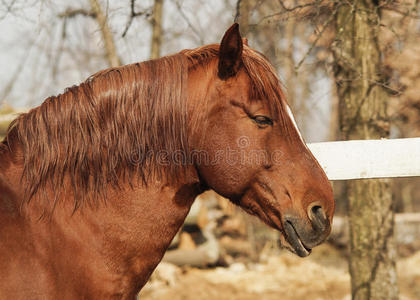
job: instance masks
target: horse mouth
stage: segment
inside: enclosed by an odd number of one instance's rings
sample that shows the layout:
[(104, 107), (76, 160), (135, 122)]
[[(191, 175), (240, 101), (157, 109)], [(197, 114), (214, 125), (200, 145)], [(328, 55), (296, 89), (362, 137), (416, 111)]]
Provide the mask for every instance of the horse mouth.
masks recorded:
[(285, 238), (291, 247), (291, 251), (301, 257), (305, 257), (309, 255), (310, 254), (312, 250), (311, 249), (306, 247), (302, 241), (293, 225), (290, 221), (286, 221), (284, 224)]
[(283, 223), (282, 218), (279, 213), (275, 210), (271, 210), (268, 208), (263, 209), (260, 204), (260, 203), (265, 201), (255, 201), (257, 205), (246, 205), (244, 199), (246, 200), (249, 196), (245, 194), (240, 201), (231, 200), (232, 202), (240, 205), (244, 210), (252, 215), (258, 216), (261, 220), (271, 227), (276, 229), (283, 233), (283, 236), (287, 243), (285, 247), (293, 253), (301, 257), (307, 257), (311, 252), (311, 248), (307, 247), (301, 239), (295, 228), (291, 222), (287, 220)]

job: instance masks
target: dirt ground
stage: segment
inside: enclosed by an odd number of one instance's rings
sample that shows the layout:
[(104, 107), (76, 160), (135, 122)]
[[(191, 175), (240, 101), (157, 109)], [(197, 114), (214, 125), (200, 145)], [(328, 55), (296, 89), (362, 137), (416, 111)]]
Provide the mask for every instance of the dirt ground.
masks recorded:
[[(350, 278), (348, 272), (346, 259), (343, 254), (327, 244), (314, 249), (312, 254), (307, 258), (302, 259), (287, 252), (283, 251), (277, 255), (261, 255), (261, 262), (249, 264), (235, 263), (227, 268), (219, 267), (207, 269), (186, 268), (182, 269), (170, 264), (162, 263), (139, 295), (141, 300), (198, 300), (240, 300), (272, 300), (276, 299), (289, 300), (304, 299), (321, 300), (344, 300), (351, 299), (350, 292)], [(413, 255), (399, 260), (398, 267), (400, 294), (400, 300), (415, 300), (420, 299), (420, 251)]]

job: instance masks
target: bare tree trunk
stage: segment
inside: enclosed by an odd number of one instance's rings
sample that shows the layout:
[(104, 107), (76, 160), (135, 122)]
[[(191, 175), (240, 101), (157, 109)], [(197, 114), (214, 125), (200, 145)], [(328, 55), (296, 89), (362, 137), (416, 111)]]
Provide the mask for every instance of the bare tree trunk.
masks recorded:
[[(341, 131), (344, 139), (375, 139), (389, 136), (389, 121), (387, 113), (389, 98), (383, 86), (383, 79), (381, 75), (381, 55), (378, 43), (379, 20), (378, 7), (374, 1), (362, 0), (353, 0), (345, 2), (339, 2), (340, 7), (336, 19), (337, 33), (334, 51), (336, 62), (336, 68), (335, 72), (339, 102)], [(347, 182), (347, 196), (349, 203), (350, 239), (350, 268), (353, 299), (380, 299), (387, 300), (398, 299), (398, 294), (396, 268), (396, 249), (394, 237), (394, 220), (393, 203), (389, 180), (362, 180)]]
[(339, 133), (339, 100), (334, 86), (332, 86), (332, 91), (330, 101), (331, 111), (330, 115), (329, 130), (329, 140), (335, 141), (338, 137)]
[(151, 59), (155, 59), (160, 57), (160, 53), (162, 37), (162, 22), (163, 4), (163, 0), (155, 0), (154, 5), (152, 23), (152, 30), (151, 51)]
[(117, 53), (115, 43), (110, 29), (108, 25), (106, 16), (103, 12), (98, 0), (90, 0), (91, 9), (95, 16), (100, 28), (104, 42), (106, 58), (110, 67), (116, 67), (121, 65), (121, 61)]

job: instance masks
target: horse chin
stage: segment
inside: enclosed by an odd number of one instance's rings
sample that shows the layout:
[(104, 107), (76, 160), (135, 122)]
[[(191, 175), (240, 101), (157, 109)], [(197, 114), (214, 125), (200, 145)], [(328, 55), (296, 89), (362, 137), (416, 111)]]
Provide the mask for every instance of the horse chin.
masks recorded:
[(310, 255), (312, 251), (312, 249), (308, 249), (302, 244), (300, 240), (298, 240), (299, 244), (297, 247), (293, 248), (292, 247), (288, 248), (287, 249), (293, 253), (299, 256), (300, 257), (306, 257)]
[[(243, 195), (240, 200), (236, 199), (230, 199), (230, 201), (240, 206), (248, 213), (252, 215), (256, 216), (265, 223), (271, 227), (281, 232), (281, 239), (283, 246), (291, 252), (301, 257), (305, 257), (309, 255), (312, 250), (304, 245), (296, 230), (291, 223), (287, 221), (283, 223), (278, 213), (269, 213), (267, 207), (265, 210), (262, 205), (263, 201), (258, 201), (253, 197), (249, 197), (253, 194), (248, 192)], [(254, 205), (249, 205), (250, 202), (257, 203)]]
[(312, 249), (306, 247), (301, 240), (293, 227), (290, 223), (286, 222), (284, 228), (285, 234), (284, 232), (281, 236), (282, 247), (283, 245), (286, 249), (300, 257), (306, 257), (310, 255), (312, 251)]

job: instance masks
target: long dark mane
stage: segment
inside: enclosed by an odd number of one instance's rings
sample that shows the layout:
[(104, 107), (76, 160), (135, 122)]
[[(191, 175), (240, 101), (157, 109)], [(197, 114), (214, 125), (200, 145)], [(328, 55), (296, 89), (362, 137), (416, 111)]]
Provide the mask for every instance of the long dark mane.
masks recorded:
[[(99, 195), (103, 195), (104, 187), (109, 184), (117, 187), (124, 181), (139, 177), (145, 184), (152, 173), (167, 179), (177, 178), (184, 169), (184, 164), (159, 163), (156, 159), (147, 159), (144, 154), (163, 152), (170, 155), (178, 150), (187, 155), (189, 151), (188, 133), (195, 130), (188, 123), (186, 103), (186, 91), (189, 68), (204, 65), (217, 58), (219, 45), (209, 45), (196, 49), (183, 51), (177, 54), (150, 61), (113, 68), (98, 72), (79, 85), (69, 88), (62, 94), (48, 98), (43, 104), (18, 117), (10, 126), (5, 140), (0, 144), (0, 148), (13, 150), (16, 145), (22, 149), (24, 160), (23, 182), (26, 187), (25, 199), (29, 200), (49, 186), (53, 188), (57, 196), (66, 177), (70, 180), (76, 208), (86, 200), (97, 200)], [(252, 82), (251, 90), (254, 98), (265, 99), (269, 104), (277, 119), (282, 122), (285, 129), (292, 127), (285, 108), (285, 102), (280, 82), (274, 70), (263, 56), (245, 46), (243, 54), (243, 64)], [(216, 70), (209, 70), (215, 79), (217, 75)]]

